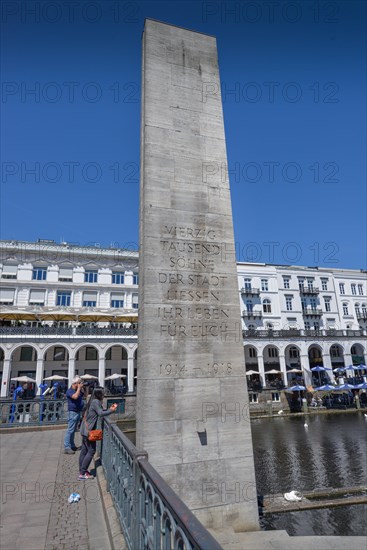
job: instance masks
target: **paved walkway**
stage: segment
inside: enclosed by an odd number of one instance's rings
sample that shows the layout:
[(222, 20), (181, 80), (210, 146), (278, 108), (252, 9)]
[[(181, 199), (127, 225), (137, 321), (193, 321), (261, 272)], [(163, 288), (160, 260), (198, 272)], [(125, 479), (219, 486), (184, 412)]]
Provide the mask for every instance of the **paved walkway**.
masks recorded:
[[(9, 434), (0, 434), (1, 514), (0, 541), (1, 550), (111, 550), (108, 534), (98, 487), (96, 480), (78, 481), (78, 452), (74, 455), (64, 455), (63, 450), (64, 429), (50, 431)], [(68, 504), (68, 497), (73, 492), (78, 492), (82, 498), (78, 503)]]

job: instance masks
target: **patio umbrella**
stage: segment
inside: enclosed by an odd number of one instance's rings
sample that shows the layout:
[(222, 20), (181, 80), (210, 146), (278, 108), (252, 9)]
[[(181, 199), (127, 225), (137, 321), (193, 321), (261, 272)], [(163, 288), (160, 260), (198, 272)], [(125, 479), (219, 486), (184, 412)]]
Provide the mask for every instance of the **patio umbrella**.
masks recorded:
[(360, 365), (356, 366), (353, 366), (353, 370), (357, 371), (360, 370), (365, 370), (367, 367), (364, 365)]
[(359, 390), (366, 389), (367, 389), (367, 383), (365, 382), (362, 383), (355, 386), (354, 387), (354, 388)]
[(111, 375), (105, 378), (105, 380), (115, 380), (123, 378), (126, 378), (126, 375), (118, 374), (114, 374), (112, 375)]
[(58, 375), (54, 375), (44, 378), (44, 380), (55, 381), (59, 381), (63, 380), (68, 379), (67, 377)]
[(33, 313), (28, 311), (14, 310), (5, 310), (3, 309), (0, 314), (0, 319), (7, 320), (14, 320), (18, 321), (25, 320), (36, 320), (37, 316)]
[(101, 312), (87, 312), (80, 315), (79, 314), (78, 320), (81, 322), (109, 322), (113, 320), (115, 315)]
[(42, 313), (38, 315), (39, 319), (45, 320), (62, 321), (66, 321), (75, 320), (79, 317), (76, 313), (72, 313), (68, 311), (60, 310), (53, 310), (55, 311), (50, 311)]
[(264, 373), (267, 374), (280, 374), (280, 370), (272, 369), (266, 372)]
[(300, 369), (292, 368), (294, 369), (287, 370), (287, 373), (302, 373), (302, 370)]
[(115, 315), (113, 320), (116, 322), (122, 322), (133, 323), (137, 323), (138, 321), (138, 314), (136, 313), (127, 313), (125, 314), (119, 314)]
[[(346, 370), (353, 371), (353, 377), (352, 375), (353, 381), (354, 383), (355, 381), (355, 377), (354, 375), (355, 371), (359, 370), (361, 368), (358, 366), (350, 365), (345, 368), (348, 369)], [(362, 368), (361, 370), (363, 370)]]
[(338, 372), (343, 372), (347, 369), (344, 367), (340, 367), (333, 369), (333, 372), (340, 373)]
[(321, 383), (321, 377), (320, 373), (323, 372), (327, 371), (325, 370), (330, 370), (332, 369), (322, 366), (318, 365), (316, 366), (311, 368), (311, 371), (314, 372), (318, 372), (319, 374), (319, 383)]
[(17, 377), (11, 378), (12, 381), (16, 381), (24, 383), (36, 383), (36, 380), (27, 376), (19, 376), (21, 377)]
[(348, 383), (346, 383), (335, 387), (335, 389), (340, 390), (346, 390), (353, 389), (357, 388), (353, 385)]
[(79, 377), (83, 380), (98, 380), (98, 377), (97, 377), (93, 375), (87, 374), (85, 374)]
[(246, 376), (250, 376), (255, 374), (259, 374), (259, 372), (258, 371), (250, 370), (246, 372)]

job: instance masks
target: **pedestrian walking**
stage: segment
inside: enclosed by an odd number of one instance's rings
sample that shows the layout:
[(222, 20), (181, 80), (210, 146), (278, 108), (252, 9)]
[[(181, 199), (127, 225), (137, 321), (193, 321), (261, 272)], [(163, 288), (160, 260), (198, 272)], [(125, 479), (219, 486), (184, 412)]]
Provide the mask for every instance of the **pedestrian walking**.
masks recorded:
[(91, 431), (95, 430), (99, 418), (112, 414), (117, 408), (118, 404), (113, 404), (109, 409), (105, 410), (103, 409), (102, 404), (104, 393), (104, 388), (99, 387), (94, 389), (90, 399), (82, 421), (80, 431), (82, 438), (82, 446), (79, 458), (79, 479), (82, 480), (93, 478), (93, 475), (88, 470), (88, 469), (96, 450), (96, 441), (88, 440)]
[(83, 384), (80, 377), (77, 376), (73, 379), (71, 387), (67, 390), (66, 394), (68, 406), (68, 425), (64, 440), (64, 450), (65, 454), (74, 454), (78, 447), (76, 447), (74, 439), (75, 438), (75, 434), (83, 407)]

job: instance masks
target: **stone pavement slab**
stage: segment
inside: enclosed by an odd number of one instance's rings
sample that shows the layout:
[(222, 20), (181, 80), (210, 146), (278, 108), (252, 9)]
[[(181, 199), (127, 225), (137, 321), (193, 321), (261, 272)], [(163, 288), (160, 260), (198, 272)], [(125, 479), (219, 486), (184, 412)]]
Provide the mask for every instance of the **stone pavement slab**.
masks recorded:
[[(1, 550), (111, 550), (111, 546), (102, 507), (97, 480), (78, 481), (78, 452), (74, 455), (64, 455), (63, 450), (64, 431), (56, 430), (43, 432), (0, 434), (0, 466), (2, 499), (1, 506), (1, 519), (0, 542)], [(78, 492), (82, 498), (78, 503), (68, 504), (68, 497), (73, 492)]]

